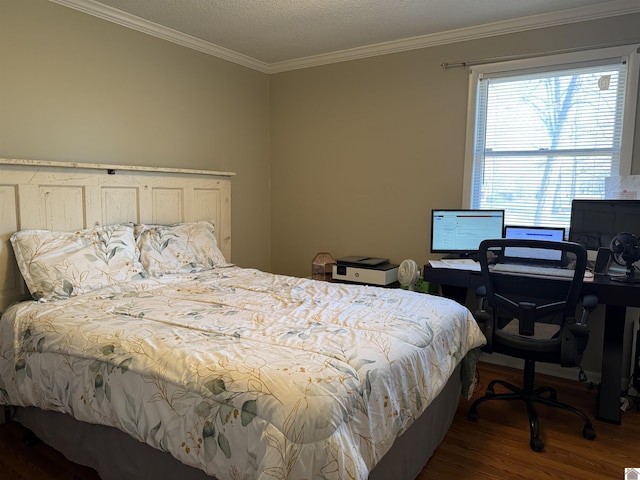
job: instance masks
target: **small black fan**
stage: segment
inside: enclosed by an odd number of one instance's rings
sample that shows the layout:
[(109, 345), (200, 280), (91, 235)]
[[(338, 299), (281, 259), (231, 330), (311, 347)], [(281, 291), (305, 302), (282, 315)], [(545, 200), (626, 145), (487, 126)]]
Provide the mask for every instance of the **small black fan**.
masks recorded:
[(640, 278), (635, 278), (635, 268), (634, 263), (640, 259), (640, 240), (634, 235), (628, 232), (624, 232), (616, 235), (612, 240), (610, 245), (610, 249), (612, 253), (613, 260), (618, 264), (626, 267), (626, 275), (623, 277), (611, 277), (611, 280), (632, 283), (640, 283)]

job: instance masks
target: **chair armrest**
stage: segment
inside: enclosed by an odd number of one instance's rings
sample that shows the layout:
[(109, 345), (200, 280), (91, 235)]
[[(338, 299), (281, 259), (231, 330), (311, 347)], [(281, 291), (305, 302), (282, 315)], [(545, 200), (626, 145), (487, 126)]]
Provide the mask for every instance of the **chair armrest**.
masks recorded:
[(563, 367), (571, 367), (578, 366), (580, 363), (589, 338), (589, 331), (586, 323), (576, 323), (575, 318), (568, 318), (564, 326), (562, 333), (562, 342), (560, 352), (560, 362)]
[(588, 316), (594, 311), (598, 304), (599, 300), (597, 296), (593, 295), (586, 295), (583, 299), (582, 303), (583, 307), (583, 311), (582, 316), (578, 325), (582, 325), (586, 326), (588, 321)]
[(478, 298), (478, 308), (474, 314), (474, 317), (485, 337), (486, 343), (481, 349), (489, 354), (493, 351), (492, 344), (494, 324), (494, 320), (492, 312), (488, 311), (486, 307), (486, 289), (484, 285), (482, 285), (476, 288), (476, 295)]

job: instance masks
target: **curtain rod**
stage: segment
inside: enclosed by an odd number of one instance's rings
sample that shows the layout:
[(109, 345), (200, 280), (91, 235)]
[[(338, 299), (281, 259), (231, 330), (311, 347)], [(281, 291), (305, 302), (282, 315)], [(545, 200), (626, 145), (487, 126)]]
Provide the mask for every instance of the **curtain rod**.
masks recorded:
[[(514, 60), (520, 60), (535, 57), (545, 56), (566, 53), (571, 53), (601, 48), (624, 46), (625, 45), (632, 45), (638, 41), (634, 41), (629, 41), (613, 42), (602, 44), (597, 44), (580, 47), (560, 49), (558, 50), (535, 53), (497, 57), (492, 57), (483, 59), (455, 62), (445, 62), (440, 64), (443, 69), (460, 68), (464, 68), (479, 65)], [(638, 51), (640, 54), (640, 47)]]

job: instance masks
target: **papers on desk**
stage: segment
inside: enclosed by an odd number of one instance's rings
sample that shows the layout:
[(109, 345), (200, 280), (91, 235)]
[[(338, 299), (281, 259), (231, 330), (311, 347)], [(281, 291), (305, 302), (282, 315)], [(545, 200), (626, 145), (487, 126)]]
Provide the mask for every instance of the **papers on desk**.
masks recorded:
[(431, 267), (436, 268), (457, 269), (461, 270), (474, 271), (480, 271), (480, 264), (472, 259), (443, 259), (439, 260), (429, 260)]

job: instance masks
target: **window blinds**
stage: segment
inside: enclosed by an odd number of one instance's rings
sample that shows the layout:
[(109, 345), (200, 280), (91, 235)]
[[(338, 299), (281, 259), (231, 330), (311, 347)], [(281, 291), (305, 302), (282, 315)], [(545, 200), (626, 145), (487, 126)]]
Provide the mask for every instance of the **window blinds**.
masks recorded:
[(627, 57), (592, 62), (478, 75), (471, 197), (472, 208), (507, 209), (507, 224), (569, 226), (571, 199), (576, 198), (604, 198), (604, 177), (618, 174), (626, 87)]

